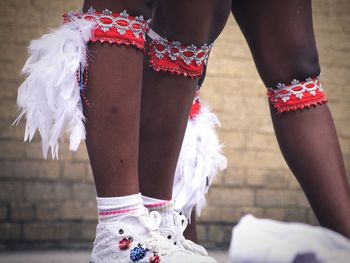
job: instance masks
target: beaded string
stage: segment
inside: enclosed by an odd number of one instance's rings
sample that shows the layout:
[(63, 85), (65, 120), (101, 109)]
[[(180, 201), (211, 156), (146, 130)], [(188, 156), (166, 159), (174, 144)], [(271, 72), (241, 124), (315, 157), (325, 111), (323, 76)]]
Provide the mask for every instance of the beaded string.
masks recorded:
[(87, 61), (84, 69), (81, 63), (80, 66), (80, 67), (76, 74), (77, 74), (77, 79), (79, 86), (80, 92), (82, 99), (88, 107), (91, 107), (91, 105), (87, 98), (86, 93), (87, 89), (88, 75), (88, 63)]

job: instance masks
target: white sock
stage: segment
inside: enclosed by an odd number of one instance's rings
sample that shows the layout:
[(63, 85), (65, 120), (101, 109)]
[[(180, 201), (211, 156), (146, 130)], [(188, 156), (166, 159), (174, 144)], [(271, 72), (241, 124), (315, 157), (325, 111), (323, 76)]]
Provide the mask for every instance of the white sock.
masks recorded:
[(146, 208), (150, 211), (158, 211), (161, 215), (161, 219), (160, 228), (164, 228), (171, 229), (173, 228), (173, 216), (174, 204), (173, 200), (165, 200), (153, 198), (145, 196), (142, 196), (143, 203)]
[(140, 192), (137, 194), (132, 195), (117, 197), (97, 197), (98, 218), (99, 222), (113, 221), (117, 221), (120, 216), (125, 214), (134, 213), (140, 209), (144, 207)]

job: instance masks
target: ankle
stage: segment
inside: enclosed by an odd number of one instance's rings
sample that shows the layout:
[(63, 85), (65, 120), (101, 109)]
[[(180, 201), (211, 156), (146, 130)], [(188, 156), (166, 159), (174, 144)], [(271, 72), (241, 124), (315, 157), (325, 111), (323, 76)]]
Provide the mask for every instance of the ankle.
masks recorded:
[(143, 208), (144, 208), (141, 197), (140, 192), (139, 194), (117, 197), (97, 197), (98, 218), (99, 222), (110, 222), (117, 221), (121, 216), (136, 212)]
[(173, 228), (173, 218), (174, 204), (173, 200), (167, 200), (157, 199), (145, 196), (142, 196), (143, 203), (146, 208), (151, 212), (152, 211), (156, 211), (160, 213), (161, 217), (160, 229), (161, 228)]

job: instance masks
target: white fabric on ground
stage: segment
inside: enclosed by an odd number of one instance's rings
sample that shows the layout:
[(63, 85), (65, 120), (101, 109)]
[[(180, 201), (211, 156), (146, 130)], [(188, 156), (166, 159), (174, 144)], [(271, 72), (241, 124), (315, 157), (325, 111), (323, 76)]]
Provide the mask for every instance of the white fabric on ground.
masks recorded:
[(247, 215), (242, 218), (238, 224), (233, 230), (229, 255), (229, 262), (236, 263), (254, 263), (258, 262), (279, 263), (283, 263), (300, 262), (295, 259), (298, 254), (314, 254), (319, 262), (326, 263), (341, 263), (350, 262), (350, 241), (339, 234), (324, 228), (298, 223), (287, 223), (275, 221), (267, 219), (257, 219), (251, 215)]

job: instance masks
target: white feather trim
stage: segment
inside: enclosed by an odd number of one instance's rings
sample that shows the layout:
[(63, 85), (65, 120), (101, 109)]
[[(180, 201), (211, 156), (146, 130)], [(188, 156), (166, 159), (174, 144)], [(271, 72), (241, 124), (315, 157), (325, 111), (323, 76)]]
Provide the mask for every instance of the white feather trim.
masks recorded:
[(85, 66), (87, 49), (86, 44), (91, 37), (94, 22), (88, 21), (84, 19), (72, 18), (71, 22), (65, 24), (36, 40), (31, 41), (28, 51), (30, 55), (21, 72), (28, 76), (18, 89), (17, 104), (22, 111), (13, 124), (17, 124), (24, 115), (26, 118), (26, 123), (24, 140), (31, 141), (37, 129), (41, 135), (43, 155), (46, 159), (49, 148), (51, 148), (52, 158), (58, 158), (59, 143), (58, 140), (62, 141), (65, 133), (69, 134), (70, 146), (70, 150), (76, 151), (81, 141), (85, 139), (84, 117), (82, 111), (82, 104), (80, 96), (79, 84), (76, 79), (76, 73), (80, 66)]
[(205, 195), (214, 178), (218, 172), (224, 170), (227, 166), (227, 159), (221, 153), (222, 145), (220, 145), (218, 137), (215, 131), (215, 127), (220, 125), (219, 121), (215, 114), (203, 105), (198, 115), (193, 119), (188, 121), (186, 130), (176, 169), (173, 188), (173, 198), (175, 201), (175, 209), (183, 212), (186, 217), (190, 220), (193, 207), (196, 206), (196, 211), (199, 216), (206, 203)]

